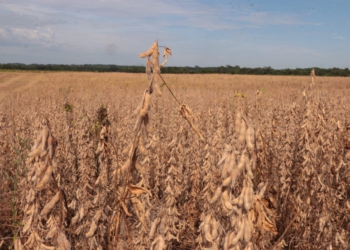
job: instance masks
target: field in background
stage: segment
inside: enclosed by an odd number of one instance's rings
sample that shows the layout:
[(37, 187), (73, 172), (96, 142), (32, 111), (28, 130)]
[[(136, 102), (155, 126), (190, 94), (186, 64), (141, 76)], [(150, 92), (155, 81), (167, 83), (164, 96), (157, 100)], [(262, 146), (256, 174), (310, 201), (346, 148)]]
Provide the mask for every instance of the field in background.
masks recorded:
[[(26, 73), (0, 72), (0, 231), (0, 244), (6, 247), (13, 246), (12, 236), (33, 247), (42, 244), (53, 246), (59, 244), (46, 237), (52, 225), (36, 214), (31, 220), (28, 212), (28, 190), (34, 186), (28, 175), (34, 167), (26, 161), (38, 133), (43, 127), (43, 120), (49, 120), (52, 133), (58, 142), (53, 168), (55, 179), (65, 196), (49, 212), (47, 218), (57, 222), (54, 227), (77, 249), (107, 249), (118, 241), (118, 249), (169, 249), (228, 249), (234, 246), (249, 249), (289, 249), (348, 249), (350, 234), (350, 78), (330, 77), (315, 77), (316, 85), (309, 89), (310, 77), (223, 75), (162, 75), (165, 81), (179, 101), (188, 105), (196, 118), (195, 123), (204, 138), (203, 142), (180, 114), (178, 104), (165, 86), (161, 86), (163, 93), (162, 97), (152, 96), (149, 117), (152, 130), (141, 135), (146, 146), (146, 152), (140, 152), (133, 176), (134, 183), (151, 193), (142, 192), (134, 202), (126, 202), (128, 215), (119, 219), (119, 233), (111, 232), (111, 218), (115, 218), (118, 181), (115, 175), (127, 160), (127, 148), (132, 137), (136, 117), (134, 113), (148, 84), (146, 74), (107, 73)], [(245, 156), (254, 163), (252, 181), (247, 180), (248, 171), (236, 176), (237, 180), (229, 187), (224, 182), (227, 176), (224, 165), (217, 166), (225, 152), (234, 155), (232, 172)], [(244, 116), (247, 127), (254, 128), (254, 155), (245, 147), (245, 139), (239, 140), (241, 120), (237, 114)], [(46, 190), (38, 192), (35, 199), (38, 215), (56, 193), (54, 183), (49, 183)], [(248, 184), (255, 193), (254, 205), (249, 209), (234, 201), (243, 191)], [(111, 145), (104, 153), (103, 164), (98, 150), (101, 140), (106, 140), (105, 145)], [(36, 222), (23, 232), (23, 226), (36, 218)], [(108, 119), (108, 125), (99, 120), (102, 112)], [(37, 238), (28, 243), (32, 233)], [(226, 194), (233, 206), (227, 205)], [(108, 132), (100, 132), (107, 126)], [(91, 235), (93, 223), (96, 227)], [(135, 205), (139, 200), (142, 205)], [(239, 209), (235, 214), (232, 209)]]

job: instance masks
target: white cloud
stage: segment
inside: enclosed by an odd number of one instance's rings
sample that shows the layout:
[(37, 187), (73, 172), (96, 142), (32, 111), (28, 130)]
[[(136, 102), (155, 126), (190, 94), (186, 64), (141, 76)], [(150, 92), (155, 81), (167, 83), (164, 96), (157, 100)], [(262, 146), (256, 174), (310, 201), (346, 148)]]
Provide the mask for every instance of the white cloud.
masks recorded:
[(332, 36), (333, 39), (342, 40), (346, 39), (345, 38), (345, 37), (337, 33), (333, 33)]
[(50, 46), (57, 44), (54, 40), (54, 32), (49, 28), (40, 28), (40, 27), (32, 29), (26, 28), (14, 28), (8, 27), (10, 28), (1, 28), (0, 31), (0, 38), (5, 41), (7, 42), (18, 43), (33, 44), (37, 45)]
[(259, 27), (269, 25), (289, 25), (287, 26), (294, 25), (321, 25), (321, 23), (311, 22), (307, 22), (300, 19), (297, 15), (286, 13), (261, 12), (250, 12), (243, 14), (236, 18), (234, 19), (245, 22), (252, 25), (256, 27)]

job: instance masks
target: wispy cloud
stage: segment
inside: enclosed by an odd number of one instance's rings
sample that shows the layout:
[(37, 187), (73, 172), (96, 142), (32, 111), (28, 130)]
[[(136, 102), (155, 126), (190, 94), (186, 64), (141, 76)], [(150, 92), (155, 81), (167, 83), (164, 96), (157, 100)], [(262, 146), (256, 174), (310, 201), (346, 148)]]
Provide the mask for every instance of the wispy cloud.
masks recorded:
[(248, 13), (244, 13), (239, 16), (240, 17), (234, 18), (237, 20), (242, 21), (255, 27), (259, 27), (269, 25), (277, 25), (281, 26), (286, 25), (290, 26), (297, 25), (321, 25), (321, 23), (313, 22), (307, 22), (302, 20), (301, 18), (294, 14), (284, 13), (262, 12), (252, 12)]
[(17, 43), (32, 44), (37, 45), (50, 46), (57, 45), (57, 44), (54, 40), (54, 36), (55, 36), (53, 32), (50, 28), (37, 28), (33, 29), (21, 28), (0, 28), (0, 38), (1, 40), (6, 42)]
[(334, 33), (330, 36), (334, 39), (340, 40), (344, 40), (345, 38), (345, 37), (337, 33)]

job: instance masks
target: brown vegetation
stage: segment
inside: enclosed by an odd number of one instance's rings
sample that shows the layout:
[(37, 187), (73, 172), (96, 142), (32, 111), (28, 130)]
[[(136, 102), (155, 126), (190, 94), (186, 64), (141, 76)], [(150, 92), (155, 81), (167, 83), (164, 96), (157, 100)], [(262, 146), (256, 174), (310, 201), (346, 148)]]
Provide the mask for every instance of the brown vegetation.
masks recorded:
[[(173, 97), (162, 83), (162, 79), (157, 79), (160, 96), (151, 93), (146, 74), (97, 73), (0, 73), (0, 86), (3, 90), (0, 111), (0, 245), (5, 249), (103, 249), (348, 249), (350, 234), (350, 131), (349, 108), (350, 80), (346, 78), (322, 78), (298, 77), (215, 75), (162, 75), (181, 105)], [(10, 86), (24, 80), (32, 85), (24, 89)]]

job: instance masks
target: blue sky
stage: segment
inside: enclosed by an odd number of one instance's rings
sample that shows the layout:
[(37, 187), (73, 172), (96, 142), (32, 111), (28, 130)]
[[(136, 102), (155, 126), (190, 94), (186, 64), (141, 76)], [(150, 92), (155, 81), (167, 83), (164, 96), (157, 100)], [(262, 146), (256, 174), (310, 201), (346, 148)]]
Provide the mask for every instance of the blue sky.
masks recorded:
[(333, 67), (345, 68), (350, 66), (350, 14), (350, 0), (319, 0), (315, 1), (299, 0), (266, 0), (255, 1), (235, 0), (229, 1), (167, 0), (8, 0), (0, 0), (0, 63), (13, 63), (94, 64), (143, 65), (146, 60), (138, 58), (138, 54), (148, 49), (156, 38), (160, 44), (171, 48), (173, 55), (168, 62), (167, 66), (213, 66), (238, 65), (242, 67), (261, 67), (270, 66), (274, 68)]

